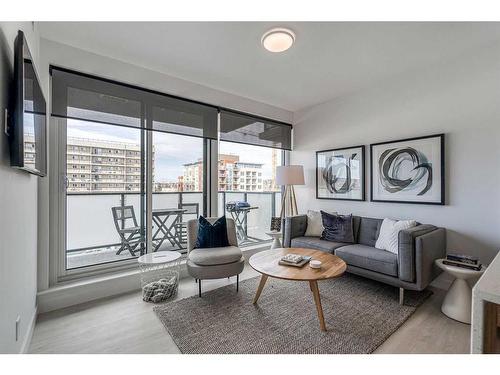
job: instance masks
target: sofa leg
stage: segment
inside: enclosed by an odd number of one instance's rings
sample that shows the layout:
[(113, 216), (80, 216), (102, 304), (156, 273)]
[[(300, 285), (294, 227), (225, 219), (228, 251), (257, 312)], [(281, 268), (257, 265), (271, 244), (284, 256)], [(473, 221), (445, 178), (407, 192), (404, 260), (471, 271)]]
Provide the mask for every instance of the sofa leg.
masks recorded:
[(239, 292), (239, 275), (240, 274), (236, 275), (237, 280), (236, 285), (236, 291)]
[(198, 287), (199, 291), (199, 297), (201, 297), (201, 279), (198, 279), (198, 285), (199, 289)]
[(404, 305), (404, 288), (399, 288), (399, 303), (400, 305)]

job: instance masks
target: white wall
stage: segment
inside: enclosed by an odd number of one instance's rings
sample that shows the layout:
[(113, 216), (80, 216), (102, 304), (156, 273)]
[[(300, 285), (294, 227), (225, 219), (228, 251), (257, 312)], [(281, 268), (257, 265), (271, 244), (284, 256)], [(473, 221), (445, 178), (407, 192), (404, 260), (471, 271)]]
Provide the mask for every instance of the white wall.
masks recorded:
[[(29, 342), (30, 327), (36, 310), (37, 246), (37, 193), (38, 177), (10, 168), (9, 147), (7, 137), (4, 133), (3, 113), (8, 101), (13, 74), (14, 40), (20, 28), (24, 31), (28, 41), (35, 64), (38, 64), (39, 50), (39, 36), (30, 22), (21, 23), (0, 22), (0, 108), (2, 113), (0, 140), (0, 319), (0, 353), (15, 353), (23, 350), (23, 343)], [(19, 341), (15, 342), (15, 320), (20, 315), (20, 330)], [(48, 87), (42, 87), (46, 94)]]
[[(340, 212), (375, 217), (413, 218), (421, 222), (442, 226), (448, 229), (448, 250), (479, 255), (484, 262), (489, 262), (500, 247), (500, 44), (495, 44), (448, 62), (392, 80), (302, 111), (295, 114), (294, 145), (291, 162), (304, 165), (306, 173), (306, 186), (296, 188), (300, 213), (310, 209), (332, 209)], [(324, 149), (365, 144), (367, 153), (366, 191), (369, 198), (369, 179), (370, 175), (369, 144), (379, 142), (437, 133), (446, 132), (446, 168), (447, 206), (417, 205), (388, 203), (352, 202), (315, 199), (315, 151)]]

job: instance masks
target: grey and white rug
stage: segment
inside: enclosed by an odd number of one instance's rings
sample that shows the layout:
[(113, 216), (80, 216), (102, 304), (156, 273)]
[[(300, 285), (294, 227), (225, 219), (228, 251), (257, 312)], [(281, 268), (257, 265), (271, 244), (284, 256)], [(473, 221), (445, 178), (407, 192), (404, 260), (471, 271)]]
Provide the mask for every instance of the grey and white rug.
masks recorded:
[(425, 299), (431, 295), (431, 291), (405, 293), (405, 306), (399, 305), (397, 288), (346, 273), (341, 278), (318, 282), (328, 332), (320, 330), (313, 298), (307, 282), (286, 281), (269, 278), (257, 305), (251, 304), (260, 278), (254, 278), (240, 282), (240, 290), (237, 294), (234, 286), (228, 286), (204, 293), (201, 298), (197, 296), (156, 306), (154, 310), (182, 353), (197, 354), (251, 353), (272, 354), (300, 354), (371, 353), (402, 325)]

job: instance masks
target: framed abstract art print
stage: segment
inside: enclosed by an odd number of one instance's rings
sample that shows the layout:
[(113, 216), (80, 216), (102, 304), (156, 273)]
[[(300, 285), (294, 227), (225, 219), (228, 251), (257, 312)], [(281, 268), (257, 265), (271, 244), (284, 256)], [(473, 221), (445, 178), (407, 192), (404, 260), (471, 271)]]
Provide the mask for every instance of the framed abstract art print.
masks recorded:
[(444, 175), (445, 171), (444, 154), (444, 134), (443, 134), (379, 143), (370, 145), (371, 173), (371, 201), (378, 202), (390, 202), (445, 205), (445, 180)]
[(319, 199), (328, 199), (365, 201), (365, 145), (338, 149), (325, 150), (316, 152), (316, 197)]

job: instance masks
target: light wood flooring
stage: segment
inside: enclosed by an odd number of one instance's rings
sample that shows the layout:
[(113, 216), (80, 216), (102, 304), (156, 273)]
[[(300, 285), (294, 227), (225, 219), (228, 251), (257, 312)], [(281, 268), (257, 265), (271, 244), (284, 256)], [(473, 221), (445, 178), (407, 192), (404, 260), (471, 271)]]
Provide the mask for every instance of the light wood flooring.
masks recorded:
[[(152, 304), (142, 302), (140, 292), (134, 292), (110, 298), (91, 302), (39, 315), (30, 347), (30, 353), (180, 353), (177, 347), (154, 313)], [(449, 287), (449, 280), (440, 277), (431, 287), (434, 293), (388, 340), (377, 349), (375, 353), (469, 353), (469, 344), (470, 326), (448, 318), (440, 312), (440, 306), (445, 294), (444, 288)], [(177, 299), (189, 297), (197, 293), (197, 285), (192, 278), (181, 279)], [(235, 283), (235, 278), (202, 282), (204, 291)], [(244, 272), (240, 276), (241, 280), (259, 275), (246, 264)]]

